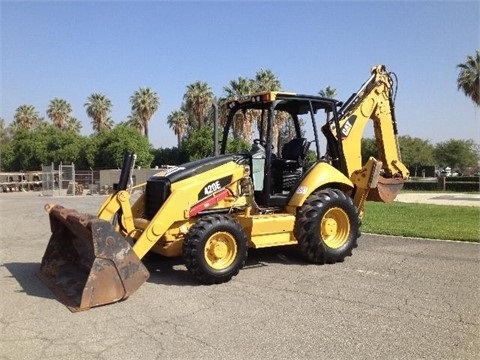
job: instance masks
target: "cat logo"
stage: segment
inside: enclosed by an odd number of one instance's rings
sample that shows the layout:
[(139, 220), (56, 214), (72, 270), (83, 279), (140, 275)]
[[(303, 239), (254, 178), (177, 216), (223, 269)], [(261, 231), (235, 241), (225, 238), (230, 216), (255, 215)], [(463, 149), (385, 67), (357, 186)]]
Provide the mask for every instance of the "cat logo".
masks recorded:
[(356, 116), (351, 116), (350, 118), (346, 120), (346, 121), (343, 125), (340, 130), (342, 140), (348, 137), (355, 122), (356, 118)]

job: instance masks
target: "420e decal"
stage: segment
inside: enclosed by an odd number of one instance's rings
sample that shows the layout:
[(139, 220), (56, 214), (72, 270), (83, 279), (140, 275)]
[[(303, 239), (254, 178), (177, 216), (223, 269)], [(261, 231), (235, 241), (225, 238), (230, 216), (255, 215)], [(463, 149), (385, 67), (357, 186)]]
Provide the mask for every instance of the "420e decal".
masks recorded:
[(205, 185), (198, 195), (198, 200), (202, 199), (212, 194), (226, 186), (231, 182), (232, 176), (230, 175), (210, 182)]

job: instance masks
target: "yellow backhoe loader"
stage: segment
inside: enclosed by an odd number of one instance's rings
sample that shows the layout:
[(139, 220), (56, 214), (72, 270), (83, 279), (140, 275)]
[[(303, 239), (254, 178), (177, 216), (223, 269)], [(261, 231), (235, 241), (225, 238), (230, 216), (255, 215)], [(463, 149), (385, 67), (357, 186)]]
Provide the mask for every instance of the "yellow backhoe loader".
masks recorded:
[[(95, 216), (76, 212), (58, 205), (48, 205), (52, 233), (38, 275), (73, 312), (125, 299), (141, 286), (150, 275), (141, 260), (149, 251), (168, 257), (182, 257), (189, 272), (203, 284), (215, 284), (229, 281), (244, 266), (248, 250), (276, 246), (296, 246), (307, 261), (322, 264), (343, 261), (357, 245), (365, 201), (370, 200), (388, 202), (393, 201), (409, 174), (400, 159), (394, 110), (394, 78), (382, 64), (372, 68), (370, 78), (344, 103), (328, 98), (283, 92), (264, 92), (230, 100), (226, 105), (227, 114), (221, 140), (215, 139), (216, 148), (213, 156), (171, 168), (148, 179), (144, 191), (132, 205), (127, 185), (135, 155), (126, 152), (118, 185), (114, 194), (108, 197)], [(258, 123), (258, 138), (254, 140), (251, 150), (229, 155), (225, 149), (236, 125), (254, 120)], [(366, 124), (370, 119), (373, 123), (378, 152), (378, 160), (372, 157), (362, 164), (361, 141)], [(279, 122), (290, 130), (290, 138), (278, 142), (276, 137)], [(324, 124), (320, 128), (326, 139), (326, 151), (321, 151), (317, 125), (320, 121)], [(308, 140), (306, 134), (314, 139)]]

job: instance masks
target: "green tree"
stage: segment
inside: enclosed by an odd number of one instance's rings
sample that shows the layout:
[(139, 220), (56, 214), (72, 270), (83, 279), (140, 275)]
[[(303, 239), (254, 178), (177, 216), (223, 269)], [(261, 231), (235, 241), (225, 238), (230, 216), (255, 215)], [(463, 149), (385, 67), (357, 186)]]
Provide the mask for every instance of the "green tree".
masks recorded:
[(457, 80), (457, 86), (458, 90), (462, 90), (467, 97), (471, 98), (474, 103), (478, 106), (480, 106), (480, 51), (476, 50), (475, 56), (467, 56), (466, 62), (456, 65), (460, 70)]
[(466, 168), (471, 167), (477, 167), (480, 160), (480, 155), (478, 151), (479, 145), (472, 140), (458, 140), (452, 139), (436, 144), (434, 151), (434, 156), (436, 163), (442, 167), (450, 166), (453, 169), (462, 171)]
[(189, 116), (190, 124), (193, 128), (201, 129), (205, 124), (207, 115), (210, 108), (211, 108), (214, 96), (210, 86), (205, 82), (197, 81), (187, 86), (187, 90), (184, 96), (184, 109)]
[(186, 133), (188, 128), (188, 117), (186, 113), (182, 110), (176, 110), (171, 112), (167, 119), (167, 123), (177, 137), (177, 145), (179, 149), (181, 144), (182, 139)]
[(16, 110), (14, 116), (14, 125), (16, 129), (20, 129), (31, 130), (37, 127), (42, 120), (38, 112), (33, 105), (24, 104), (19, 106)]
[(198, 160), (203, 158), (208, 157), (213, 155), (213, 127), (209, 125), (208, 126), (204, 126), (198, 129), (192, 129), (187, 135), (183, 141), (181, 145), (181, 150), (189, 155), (188, 161)]
[(124, 125), (119, 125), (107, 132), (101, 132), (93, 136), (92, 141), (93, 146), (98, 150), (95, 153), (95, 167), (100, 168), (120, 168), (122, 164), (124, 152), (125, 150), (133, 152), (137, 155), (136, 166), (150, 168), (154, 156), (150, 152), (151, 148), (147, 138), (139, 133), (132, 127)]
[(6, 143), (8, 140), (8, 134), (7, 127), (3, 118), (0, 118), (0, 144)]
[(435, 164), (434, 156), (433, 155), (434, 147), (429, 141), (414, 137), (412, 137), (408, 136), (400, 136), (398, 139), (401, 155), (402, 162), (409, 168), (415, 169), (411, 175), (414, 176), (418, 176), (417, 172), (417, 168), (424, 166), (430, 166)]
[(188, 161), (189, 157), (186, 152), (177, 147), (170, 148), (163, 148), (151, 150), (154, 157), (152, 164), (155, 166), (174, 165), (179, 165)]
[[(400, 149), (402, 162), (409, 168), (417, 168), (421, 166), (429, 166), (434, 165), (435, 161), (434, 160), (433, 153), (434, 147), (430, 144), (428, 140), (424, 140), (408, 136), (399, 136), (398, 141)], [(365, 163), (369, 157), (373, 157), (379, 159), (376, 140), (373, 138), (364, 138), (361, 145), (362, 157), (362, 163)], [(411, 176), (415, 176), (414, 172)]]
[(63, 131), (53, 126), (45, 128), (42, 132), (46, 140), (46, 151), (47, 151), (44, 164), (48, 164), (52, 162), (58, 164), (59, 162), (66, 164), (74, 163), (78, 168), (83, 168), (84, 161), (82, 158), (82, 149), (85, 143), (83, 137), (76, 133), (71, 131)]
[(94, 132), (99, 132), (106, 129), (111, 129), (113, 126), (113, 122), (109, 116), (111, 112), (113, 106), (111, 100), (104, 95), (100, 93), (92, 93), (87, 99), (87, 101), (84, 105), (86, 109), (87, 114), (92, 120), (92, 124)]
[[(213, 126), (208, 125), (201, 128), (190, 131), (182, 143), (181, 148), (180, 148), (183, 153), (188, 154), (188, 161), (193, 161), (208, 157), (213, 156), (213, 147), (214, 143), (213, 138)], [(238, 153), (246, 151), (251, 147), (251, 144), (247, 144), (243, 139), (237, 138), (239, 139), (230, 139), (227, 143), (226, 153)]]
[(365, 164), (367, 160), (371, 157), (378, 158), (378, 153), (377, 149), (376, 140), (373, 138), (362, 138), (361, 142), (362, 164)]
[(39, 170), (42, 164), (48, 164), (47, 159), (47, 138), (39, 131), (29, 131), (25, 129), (18, 129), (15, 133), (14, 138), (11, 143), (11, 147), (13, 154), (10, 164), (10, 170), (14, 170), (18, 171)]
[(236, 138), (238, 139), (231, 139), (227, 141), (227, 145), (226, 152), (230, 154), (241, 153), (247, 152), (251, 149), (252, 144), (248, 142), (241, 138)]
[(69, 102), (63, 99), (55, 98), (51, 100), (46, 112), (49, 118), (56, 127), (63, 129), (67, 124), (68, 120), (71, 116), (72, 108)]
[(147, 87), (140, 87), (130, 98), (132, 114), (137, 114), (140, 119), (141, 119), (141, 123), (144, 129), (145, 136), (148, 140), (149, 136), (149, 123), (154, 113), (158, 110), (160, 103), (160, 99), (157, 93), (151, 89)]
[(9, 160), (9, 169), (13, 171), (28, 170), (39, 170), (42, 165), (46, 165), (52, 163), (76, 163), (83, 162), (81, 156), (84, 145), (83, 137), (75, 133), (62, 130), (53, 125), (48, 125), (40, 128), (35, 131), (29, 131), (22, 129), (17, 131), (9, 145), (11, 150), (11, 157)]
[(93, 168), (98, 168), (95, 162), (97, 158), (97, 154), (103, 150), (100, 148), (98, 139), (100, 133), (96, 133), (89, 136), (82, 136), (83, 145), (80, 151), (78, 163), (75, 165), (80, 169), (86, 170)]
[(14, 171), (12, 164), (14, 155), (11, 143), (0, 143), (0, 171)]
[(8, 140), (6, 127), (5, 122), (3, 118), (0, 118), (0, 173), (4, 167), (4, 152), (6, 151), (7, 145)]

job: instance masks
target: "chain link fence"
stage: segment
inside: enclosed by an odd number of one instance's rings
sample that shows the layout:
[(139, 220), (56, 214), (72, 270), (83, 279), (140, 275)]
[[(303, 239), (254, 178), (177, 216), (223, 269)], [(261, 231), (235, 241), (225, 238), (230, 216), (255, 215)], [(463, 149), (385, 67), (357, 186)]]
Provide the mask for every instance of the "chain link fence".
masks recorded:
[(83, 195), (83, 186), (75, 181), (75, 165), (73, 164), (67, 165), (60, 163), (56, 170), (53, 163), (49, 166), (42, 166), (42, 195), (45, 196)]

